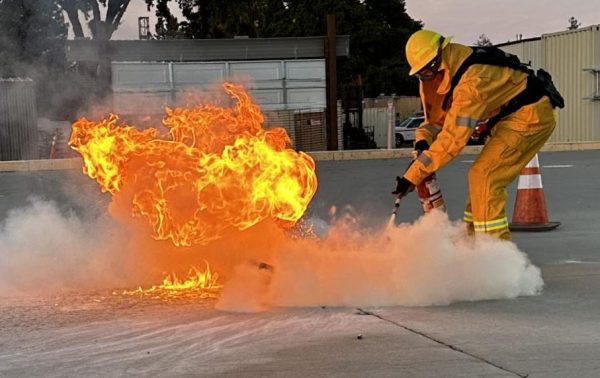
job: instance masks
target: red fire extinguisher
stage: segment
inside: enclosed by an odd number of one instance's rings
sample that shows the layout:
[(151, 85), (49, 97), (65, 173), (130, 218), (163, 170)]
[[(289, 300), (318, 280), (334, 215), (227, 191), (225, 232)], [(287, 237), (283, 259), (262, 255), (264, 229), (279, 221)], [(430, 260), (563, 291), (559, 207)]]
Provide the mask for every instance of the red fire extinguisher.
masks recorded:
[[(427, 213), (434, 209), (438, 209), (442, 211), (446, 211), (445, 203), (441, 191), (436, 175), (433, 173), (428, 176), (415, 188), (422, 206), (424, 213)], [(397, 197), (395, 201), (390, 224), (396, 216), (398, 212), (402, 197)], [(413, 160), (417, 158), (422, 151), (415, 151), (413, 158)]]
[(425, 178), (416, 188), (420, 202), (421, 202), (424, 212), (427, 213), (433, 209), (438, 209), (446, 212), (445, 204), (439, 184), (436, 177), (435, 173), (433, 173)]

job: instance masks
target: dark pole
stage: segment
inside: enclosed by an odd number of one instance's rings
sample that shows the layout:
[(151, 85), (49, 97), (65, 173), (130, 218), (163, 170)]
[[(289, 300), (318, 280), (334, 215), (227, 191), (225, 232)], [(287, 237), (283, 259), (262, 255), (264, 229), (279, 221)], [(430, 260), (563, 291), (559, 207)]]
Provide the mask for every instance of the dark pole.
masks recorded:
[(327, 106), (326, 112), (327, 136), (327, 146), (328, 150), (338, 150), (337, 103), (336, 57), (336, 19), (334, 14), (327, 14), (327, 37), (325, 43), (326, 75), (326, 84)]

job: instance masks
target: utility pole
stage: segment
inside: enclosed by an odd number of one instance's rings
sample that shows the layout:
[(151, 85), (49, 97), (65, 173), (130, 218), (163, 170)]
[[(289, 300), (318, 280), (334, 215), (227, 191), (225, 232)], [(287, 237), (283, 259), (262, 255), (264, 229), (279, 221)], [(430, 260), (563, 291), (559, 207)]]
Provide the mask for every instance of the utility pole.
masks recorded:
[(324, 48), (326, 63), (326, 95), (327, 99), (326, 118), (326, 122), (327, 150), (338, 150), (337, 100), (337, 84), (336, 61), (337, 52), (336, 49), (336, 19), (334, 14), (327, 14), (327, 36)]

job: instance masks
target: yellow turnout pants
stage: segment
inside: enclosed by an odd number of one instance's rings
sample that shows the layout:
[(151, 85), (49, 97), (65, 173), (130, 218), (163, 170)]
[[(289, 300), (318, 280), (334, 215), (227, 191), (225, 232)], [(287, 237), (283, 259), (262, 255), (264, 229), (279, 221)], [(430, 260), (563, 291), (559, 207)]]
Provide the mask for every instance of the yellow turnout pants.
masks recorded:
[(500, 238), (510, 240), (511, 236), (505, 209), (505, 204), (507, 197), (506, 187), (517, 177), (522, 170), (541, 148), (551, 135), (556, 125), (555, 115), (548, 98), (544, 96), (538, 102), (525, 106), (496, 124), (492, 130), (491, 134), (481, 152), (469, 169), (468, 176), (469, 195), (464, 215), (464, 220), (470, 232), (492, 234)]

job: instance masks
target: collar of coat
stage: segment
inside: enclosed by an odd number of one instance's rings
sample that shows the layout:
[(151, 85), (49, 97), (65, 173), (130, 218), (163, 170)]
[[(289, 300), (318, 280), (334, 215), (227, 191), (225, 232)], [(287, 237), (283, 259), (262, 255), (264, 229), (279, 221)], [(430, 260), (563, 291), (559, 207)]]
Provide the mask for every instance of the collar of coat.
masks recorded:
[(450, 90), (451, 80), (465, 59), (473, 53), (473, 49), (469, 47), (460, 44), (450, 43), (442, 52), (442, 60), (439, 68), (443, 71), (443, 78), (437, 90), (437, 94), (445, 95)]

